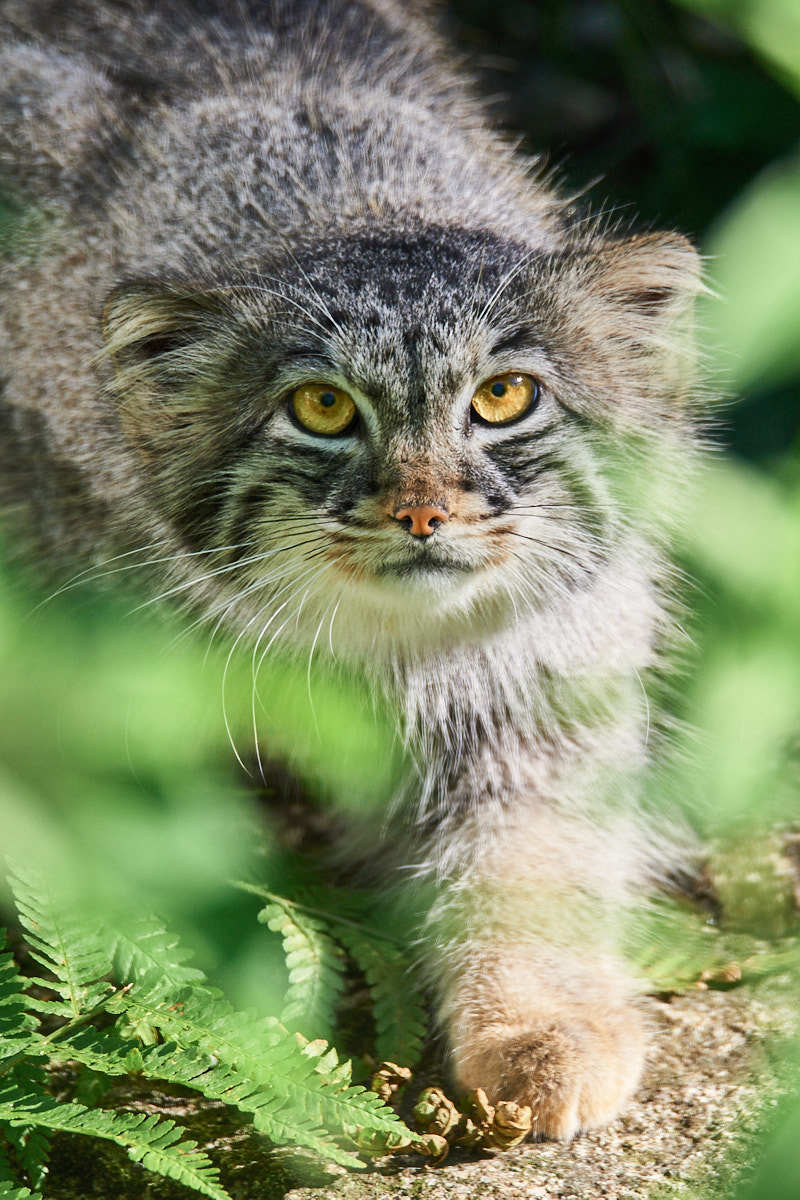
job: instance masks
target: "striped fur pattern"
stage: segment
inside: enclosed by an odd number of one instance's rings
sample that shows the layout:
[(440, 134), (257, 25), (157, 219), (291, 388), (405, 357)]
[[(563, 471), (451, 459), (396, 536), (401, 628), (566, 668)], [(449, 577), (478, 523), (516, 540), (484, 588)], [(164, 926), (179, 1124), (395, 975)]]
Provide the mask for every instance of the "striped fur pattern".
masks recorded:
[[(680, 234), (633, 234), (584, 217), (492, 128), (424, 8), (390, 0), (199, 0), (186, 6), (112, 0), (4, 0), (0, 7), (0, 164), (6, 184), (37, 216), (2, 271), (0, 481), (4, 508), (41, 563), (138, 567), (157, 593), (225, 626), (259, 655), (274, 647), (338, 658), (390, 704), (415, 766), (374, 827), (351, 831), (344, 853), (383, 837), (388, 861), (435, 886), (420, 943), (459, 1083), (533, 1104), (538, 1132), (563, 1138), (612, 1118), (638, 1081), (646, 1035), (618, 944), (631, 905), (675, 860), (674, 842), (639, 811), (640, 778), (653, 752), (646, 674), (664, 665), (675, 634), (668, 539), (695, 445), (696, 385), (691, 346), (691, 303), (700, 286), (697, 254)], [(321, 379), (353, 396), (358, 420), (345, 437), (316, 437), (293, 421), (286, 399), (302, 382)], [(521, 421), (497, 428), (474, 420), (470, 399), (484, 380), (514, 370), (538, 381), (538, 400)], [(403, 505), (433, 505), (449, 518), (431, 537), (413, 538), (393, 514)]]

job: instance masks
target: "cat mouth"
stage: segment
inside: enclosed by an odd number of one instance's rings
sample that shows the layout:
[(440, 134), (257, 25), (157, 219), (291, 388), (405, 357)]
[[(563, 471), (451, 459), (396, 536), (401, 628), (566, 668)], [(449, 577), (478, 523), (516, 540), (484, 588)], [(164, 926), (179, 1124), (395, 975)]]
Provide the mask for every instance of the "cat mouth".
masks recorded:
[(462, 575), (474, 571), (473, 565), (460, 560), (426, 554), (422, 556), (407, 557), (390, 560), (380, 565), (375, 572), (379, 577), (418, 579), (431, 576), (442, 578), (448, 575)]

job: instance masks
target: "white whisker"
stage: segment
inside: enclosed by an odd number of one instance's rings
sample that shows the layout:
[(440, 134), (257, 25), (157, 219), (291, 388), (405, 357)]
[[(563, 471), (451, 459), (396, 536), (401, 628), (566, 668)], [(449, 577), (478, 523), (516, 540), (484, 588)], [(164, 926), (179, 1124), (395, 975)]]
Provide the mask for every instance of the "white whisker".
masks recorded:
[(133, 614), (171, 596), (223, 574), (227, 574), (255, 562), (263, 561), (267, 558), (317, 541), (321, 535), (317, 535), (311, 538), (285, 546), (278, 547), (255, 554), (218, 568), (213, 571), (179, 584), (142, 603), (131, 610)]
[(334, 651), (332, 637), (334, 621), (343, 597), (341, 594), (333, 610), (328, 629), (328, 641), (331, 658), (335, 661), (336, 656)]

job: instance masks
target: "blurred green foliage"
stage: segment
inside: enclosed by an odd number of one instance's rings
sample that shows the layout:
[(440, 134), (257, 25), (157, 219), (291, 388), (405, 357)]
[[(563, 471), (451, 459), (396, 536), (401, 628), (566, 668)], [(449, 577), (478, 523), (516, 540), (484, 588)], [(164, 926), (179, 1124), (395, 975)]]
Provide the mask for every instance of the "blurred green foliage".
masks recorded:
[(220, 686), (229, 650), (221, 646), (207, 654), (205, 638), (186, 639), (175, 621), (131, 612), (137, 602), (88, 587), (68, 589), (42, 603), (20, 576), (6, 569), (0, 577), (0, 822), (4, 852), (22, 861), (34, 858), (52, 873), (68, 873), (87, 906), (135, 911), (143, 897), (201, 952), (202, 963), (237, 1003), (253, 1003), (263, 1011), (279, 1011), (285, 979), (277, 946), (271, 962), (253, 922), (253, 906), (229, 888), (232, 877), (268, 878), (279, 891), (287, 863), (271, 854), (268, 830), (234, 756), (231, 740), (254, 780), (258, 778), (253, 722), (313, 790), (349, 808), (382, 802), (401, 763), (391, 730), (352, 680), (312, 664), (310, 671), (273, 656), (263, 667), (254, 701), (250, 655), (243, 652), (229, 664), (224, 709)]

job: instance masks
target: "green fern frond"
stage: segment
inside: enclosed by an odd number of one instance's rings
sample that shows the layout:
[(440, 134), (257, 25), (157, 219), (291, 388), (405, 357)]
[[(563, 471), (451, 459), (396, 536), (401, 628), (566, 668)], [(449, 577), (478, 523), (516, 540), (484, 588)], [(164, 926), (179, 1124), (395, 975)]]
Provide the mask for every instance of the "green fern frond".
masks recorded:
[(415, 985), (407, 957), (395, 947), (383, 940), (379, 942), (371, 938), (366, 928), (361, 932), (344, 926), (338, 930), (339, 937), (366, 979), (371, 991), (376, 1029), (376, 1054), (379, 1060), (388, 1060), (415, 1067), (420, 1058), (428, 1022), (423, 1000)]
[[(108, 1010), (131, 1013), (156, 1027), (169, 1046), (142, 1049), (143, 1073), (193, 1087), (210, 1097), (224, 1100), (253, 1115), (254, 1125), (274, 1141), (301, 1144), (345, 1165), (358, 1168), (364, 1164), (337, 1146), (330, 1135), (364, 1129), (396, 1137), (408, 1137), (408, 1132), (392, 1109), (384, 1105), (376, 1095), (349, 1082), (349, 1073), (323, 1042), (302, 1044), (276, 1021), (268, 1018), (249, 1018), (233, 1010), (222, 998), (198, 989), (186, 990), (168, 1004), (133, 992), (113, 998)], [(204, 1057), (191, 1057), (190, 1050), (200, 1051)]]
[(293, 1028), (302, 1028), (303, 1032), (314, 1037), (329, 1037), (334, 1027), (337, 1007), (345, 984), (345, 956), (321, 920), (310, 915), (288, 901), (276, 898), (259, 913), (258, 920), (282, 938), (286, 964), (289, 974), (289, 984), (280, 1021)]
[(28, 1125), (49, 1130), (81, 1134), (111, 1141), (125, 1148), (130, 1158), (153, 1172), (181, 1183), (215, 1200), (230, 1200), (229, 1195), (219, 1183), (218, 1170), (203, 1152), (198, 1150), (194, 1141), (181, 1139), (183, 1131), (171, 1121), (140, 1113), (120, 1113), (88, 1108), (80, 1104), (59, 1102), (38, 1092), (28, 1090), (14, 1080), (0, 1082), (0, 1120), (11, 1125)]
[(53, 975), (53, 979), (27, 980), (28, 984), (38, 983), (60, 995), (62, 1001), (47, 1003), (46, 1010), (70, 1018), (77, 1017), (95, 1008), (110, 986), (103, 978), (111, 970), (111, 956), (95, 928), (56, 896), (46, 881), (31, 868), (15, 865), (8, 874), (21, 925), (25, 930), (31, 957)]
[(152, 993), (158, 981), (165, 992), (172, 990), (176, 991), (189, 984), (200, 984), (206, 979), (202, 971), (187, 964), (192, 954), (181, 946), (177, 937), (167, 931), (162, 922), (154, 915), (143, 915), (123, 929), (113, 929), (112, 953), (114, 974), (119, 983), (137, 982), (145, 984)]
[(47, 1165), (50, 1151), (50, 1137), (47, 1131), (31, 1126), (15, 1127), (6, 1124), (3, 1129), (3, 1135), (13, 1150), (17, 1162), (34, 1189), (40, 1189), (44, 1183), (49, 1170)]
[(2, 1141), (6, 1127), (0, 1127), (0, 1196), (4, 1186), (15, 1188), (19, 1186), (17, 1182), (10, 1162)]
[(52, 1063), (75, 1061), (92, 1071), (108, 1076), (123, 1076), (139, 1072), (142, 1068), (142, 1051), (135, 1041), (124, 1037), (114, 1028), (97, 1029), (88, 1024), (49, 1046), (49, 1058)]
[[(364, 975), (372, 993), (377, 1034), (376, 1051), (378, 1057), (414, 1066), (419, 1059), (428, 1024), (424, 1001), (414, 982), (407, 957), (403, 953), (401, 939), (375, 923), (376, 913), (382, 914), (385, 924), (392, 912), (376, 894), (323, 887), (305, 887), (299, 898), (285, 899), (256, 884), (244, 883), (237, 886), (270, 902), (258, 915), (274, 931), (282, 933), (290, 972), (289, 950), (297, 954), (298, 976), (296, 989), (290, 988), (282, 1019), (288, 1023), (300, 1013), (306, 972), (310, 971), (307, 948), (301, 943), (296, 929), (308, 929), (326, 939), (327, 944), (338, 942), (344, 947)], [(339, 994), (330, 994), (327, 1004), (334, 1005)], [(331, 905), (329, 914), (325, 915), (325, 903)]]
[[(189, 1049), (177, 1046), (174, 1042), (140, 1048), (109, 1030), (99, 1031), (85, 1027), (57, 1046), (58, 1054), (98, 1071), (113, 1075), (125, 1075), (135, 1071), (146, 1078), (174, 1083), (196, 1090), (208, 1098), (222, 1101), (253, 1117), (255, 1127), (279, 1144), (293, 1143), (303, 1145), (346, 1166), (361, 1168), (363, 1163), (334, 1142), (313, 1118), (305, 1118), (285, 1095), (286, 1081), (277, 1072), (269, 1084), (253, 1079), (243, 1069), (219, 1062), (213, 1055), (199, 1048)], [(339, 1063), (335, 1052), (322, 1041), (303, 1046), (284, 1030), (282, 1035), (294, 1060), (298, 1054), (310, 1060), (314, 1070), (328, 1087), (345, 1087), (350, 1082), (350, 1063)], [(374, 1125), (369, 1113), (359, 1124), (353, 1121), (351, 1111), (341, 1129), (352, 1132), (354, 1141), (365, 1124)], [(401, 1124), (393, 1121), (391, 1131), (378, 1130), (376, 1134), (407, 1141), (407, 1132)]]
[[(36, 1029), (37, 1021), (27, 1013), (28, 1000), (23, 990), (27, 982), (20, 976), (10, 951), (0, 950), (0, 1061), (10, 1055), (17, 1053), (31, 1042), (29, 1032)], [(5, 944), (5, 931), (0, 930), (0, 947)]]
[(25, 1187), (20, 1187), (10, 1181), (7, 1182), (0, 1178), (0, 1200), (43, 1200), (41, 1193), (32, 1191)]

